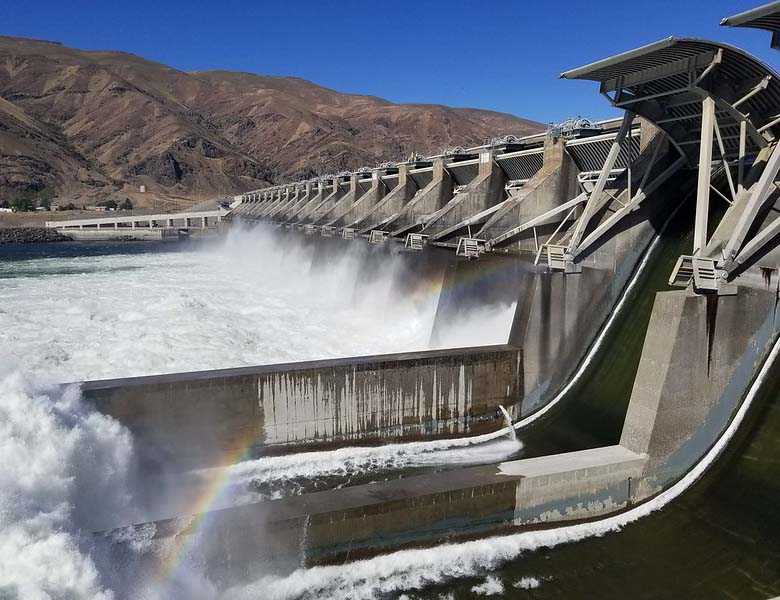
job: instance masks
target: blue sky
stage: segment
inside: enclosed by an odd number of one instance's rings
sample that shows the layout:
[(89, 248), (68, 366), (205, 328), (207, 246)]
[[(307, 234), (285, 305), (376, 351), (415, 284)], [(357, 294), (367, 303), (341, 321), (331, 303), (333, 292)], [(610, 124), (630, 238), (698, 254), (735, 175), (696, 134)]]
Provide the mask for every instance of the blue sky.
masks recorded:
[(340, 91), (376, 95), (397, 102), (435, 103), (493, 109), (549, 123), (576, 115), (603, 118), (615, 115), (592, 82), (559, 81), (558, 73), (668, 36), (681, 35), (721, 40), (753, 52), (774, 67), (780, 66), (780, 53), (769, 49), (769, 33), (754, 30), (719, 27), (719, 18), (757, 6), (758, 1), (655, 0), (568, 2), (562, 0), (542, 2), (518, 1), (489, 2), (476, 0), (365, 2), (356, 1), (261, 1), (135, 0), (131, 1), (3, 0), (0, 4), (0, 34), (48, 39), (84, 49), (113, 49), (131, 52), (182, 70), (229, 69), (270, 75), (297, 76)]

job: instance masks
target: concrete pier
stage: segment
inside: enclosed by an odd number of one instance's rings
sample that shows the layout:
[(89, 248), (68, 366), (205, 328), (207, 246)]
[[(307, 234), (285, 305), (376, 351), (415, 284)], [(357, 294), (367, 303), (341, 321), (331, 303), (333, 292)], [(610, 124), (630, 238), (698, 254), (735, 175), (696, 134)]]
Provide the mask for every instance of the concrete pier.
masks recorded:
[[(430, 235), (433, 241), (442, 241), (459, 232), (470, 237), (468, 230), (470, 225), (469, 219), (481, 214), (504, 201), (505, 187), (507, 176), (494, 160), (494, 153), (490, 151), (484, 151), (479, 154), (478, 171), (476, 177), (458, 189), (451, 200), (443, 207), (428, 218), (425, 225), (422, 229), (422, 233)], [(455, 170), (453, 165), (450, 169)]]
[[(413, 197), (392, 218), (378, 224), (381, 228), (392, 232), (392, 235), (402, 235), (409, 231), (422, 228), (426, 222), (427, 218), (445, 205), (452, 197), (455, 184), (450, 174), (444, 167), (444, 159), (434, 159), (431, 169), (431, 179), (429, 183), (417, 191)], [(363, 232), (367, 232), (364, 227)]]
[(326, 183), (321, 181), (316, 184), (316, 188), (312, 189), (309, 194), (304, 195), (304, 197), (288, 209), (282, 211), (275, 218), (278, 222), (283, 223), (291, 222), (296, 220), (302, 215), (304, 215), (306, 210), (310, 207), (318, 205), (324, 199), (326, 192)]
[(345, 217), (345, 226), (365, 231), (377, 228), (381, 229), (383, 223), (395, 216), (410, 200), (418, 189), (417, 185), (414, 180), (409, 174), (409, 166), (403, 164), (398, 166), (398, 176), (396, 185), (385, 197), (372, 206), (363, 206), (356, 208), (355, 213), (350, 215), (351, 221)]
[(331, 185), (326, 192), (324, 198), (318, 204), (312, 203), (303, 210), (298, 216), (297, 221), (302, 224), (313, 224), (317, 222), (319, 218), (336, 205), (343, 196), (349, 192), (351, 177), (341, 176), (337, 176), (331, 181)]
[[(549, 138), (545, 141), (542, 167), (521, 187), (509, 190), (507, 199), (499, 209), (484, 220), (482, 224), (474, 228), (476, 238), (484, 239), (496, 247), (506, 248), (513, 243), (513, 250), (531, 252), (536, 252), (540, 245), (548, 241), (561, 222), (561, 215), (554, 215), (540, 221), (536, 226), (527, 228), (503, 239), (501, 238), (520, 224), (527, 223), (576, 197), (578, 193), (577, 175), (578, 169), (570, 155), (566, 152), (562, 141)], [(570, 216), (562, 215), (566, 221), (575, 219), (577, 215), (576, 209)]]
[(697, 462), (727, 425), (774, 337), (780, 329), (776, 312), (775, 290), (740, 287), (738, 295), (720, 296), (699, 296), (684, 290), (660, 293), (656, 298), (620, 444), (636, 452), (649, 454), (650, 458), (636, 492), (640, 498), (649, 496), (684, 474)]
[(364, 188), (351, 203), (345, 204), (343, 202), (339, 208), (334, 210), (329, 217), (326, 217), (326, 226), (334, 227), (338, 228), (347, 225), (369, 213), (372, 208), (383, 198), (387, 189), (387, 186), (379, 171), (373, 171), (370, 180), (362, 180), (359, 185)]

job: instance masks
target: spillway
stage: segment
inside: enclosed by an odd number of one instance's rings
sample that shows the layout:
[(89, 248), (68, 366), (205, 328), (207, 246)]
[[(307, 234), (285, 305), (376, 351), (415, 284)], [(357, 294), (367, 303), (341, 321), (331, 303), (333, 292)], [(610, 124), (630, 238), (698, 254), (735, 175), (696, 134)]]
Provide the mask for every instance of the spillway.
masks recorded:
[[(765, 597), (778, 592), (777, 493), (778, 357), (780, 117), (780, 77), (750, 54), (723, 43), (673, 37), (563, 73), (562, 78), (592, 80), (623, 118), (597, 124), (578, 118), (550, 128), (545, 135), (500, 138), (485, 144), (241, 194), (220, 221), (228, 253), (154, 256), (137, 273), (130, 258), (93, 256), (76, 272), (42, 261), (11, 268), (3, 299), (20, 302), (22, 285), (38, 301), (54, 288), (71, 303), (23, 314), (22, 326), (2, 328), (18, 357), (44, 355), (63, 374), (91, 363), (75, 384), (40, 385), (18, 372), (2, 373), (2, 409), (18, 465), (36, 458), (31, 487), (52, 506), (43, 521), (23, 503), (8, 502), (21, 540), (38, 536), (48, 548), (62, 533), (84, 589), (116, 588), (121, 597), (346, 598), (482, 594), (620, 597)], [(102, 340), (109, 332), (128, 344), (123, 352), (146, 367), (111, 373), (99, 360), (101, 346), (111, 369), (124, 364)], [(45, 446), (47, 431), (56, 451), (30, 455), (26, 438)], [(74, 294), (62, 276), (78, 278), (94, 295)], [(167, 280), (142, 295), (151, 272)], [(32, 429), (23, 415), (25, 404), (41, 425)], [(114, 323), (105, 307), (122, 301)], [(27, 481), (13, 470), (13, 492)], [(44, 322), (57, 334), (39, 341)], [(95, 342), (87, 353), (79, 342), (85, 336)]]

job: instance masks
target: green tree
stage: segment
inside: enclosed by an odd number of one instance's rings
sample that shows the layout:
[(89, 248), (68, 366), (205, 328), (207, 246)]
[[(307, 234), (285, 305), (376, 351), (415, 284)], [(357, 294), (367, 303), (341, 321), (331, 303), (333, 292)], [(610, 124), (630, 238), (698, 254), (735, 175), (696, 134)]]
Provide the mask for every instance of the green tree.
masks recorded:
[(126, 198), (119, 207), (122, 210), (131, 210), (133, 209), (133, 205), (130, 199)]
[(60, 205), (59, 210), (62, 211), (76, 210), (77, 208), (73, 203), (69, 203), (64, 205)]
[(106, 207), (104, 208), (111, 209), (117, 209), (118, 205), (116, 201), (112, 199), (107, 200), (103, 201), (97, 203), (97, 206)]
[(35, 210), (35, 203), (32, 196), (29, 194), (22, 194), (12, 199), (11, 204), (12, 209), (18, 212), (27, 212)]

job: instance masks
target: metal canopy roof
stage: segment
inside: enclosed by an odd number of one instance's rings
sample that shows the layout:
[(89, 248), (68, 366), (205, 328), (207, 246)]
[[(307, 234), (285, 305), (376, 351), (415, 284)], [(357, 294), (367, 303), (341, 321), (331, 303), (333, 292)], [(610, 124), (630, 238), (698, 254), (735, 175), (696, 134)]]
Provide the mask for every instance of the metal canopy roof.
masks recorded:
[(747, 27), (760, 29), (770, 31), (772, 34), (771, 47), (780, 51), (780, 2), (776, 1), (738, 14), (733, 16), (722, 19), (721, 25), (736, 27)]
[(702, 101), (709, 96), (715, 101), (718, 129), (727, 156), (738, 155), (741, 123), (745, 123), (746, 153), (754, 153), (780, 135), (780, 76), (762, 62), (743, 51), (729, 45), (697, 39), (669, 37), (663, 40), (563, 73), (561, 77), (569, 79), (586, 79), (601, 82), (601, 92), (615, 106), (635, 113), (647, 119), (666, 132), (674, 144), (695, 164), (701, 130)]
[(723, 19), (720, 24), (723, 26), (756, 28), (771, 31), (780, 31), (780, 1), (776, 1)]

